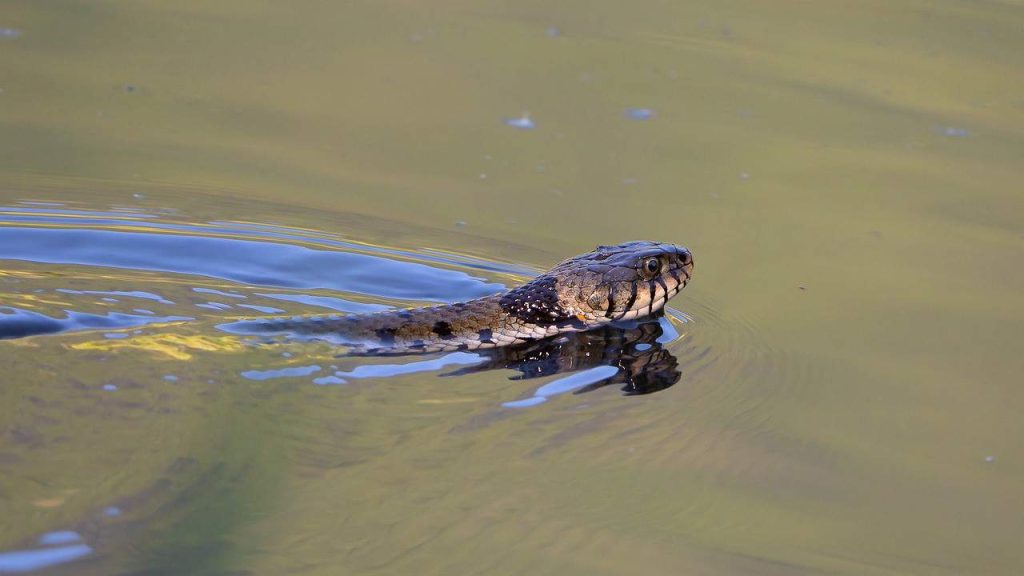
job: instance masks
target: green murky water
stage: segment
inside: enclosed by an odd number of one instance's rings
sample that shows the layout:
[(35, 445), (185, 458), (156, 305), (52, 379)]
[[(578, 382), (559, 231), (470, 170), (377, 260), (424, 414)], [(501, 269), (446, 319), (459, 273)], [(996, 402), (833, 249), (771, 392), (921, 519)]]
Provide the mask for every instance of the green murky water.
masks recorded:
[[(53, 331), (0, 341), (0, 571), (28, 568), (75, 574), (1016, 574), (1024, 572), (1024, 298), (1024, 6), (1016, 2), (871, 2), (850, 3), (450, 3), (8, 2), (0, 19), (0, 316)], [(677, 336), (663, 343), (683, 375), (673, 387), (649, 395), (623, 396), (617, 386), (553, 395), (529, 408), (507, 408), (563, 376), (517, 379), (515, 370), (459, 371), (460, 365), (396, 367), (439, 357), (379, 360), (388, 375), (314, 384), (316, 378), (357, 373), (360, 364), (320, 342), (254, 344), (216, 329), (217, 322), (266, 312), (311, 313), (329, 306), (405, 305), (452, 299), (521, 280), (561, 259), (603, 244), (639, 238), (687, 244), (697, 257), (694, 281), (674, 302)], [(533, 128), (506, 125), (527, 113)]]

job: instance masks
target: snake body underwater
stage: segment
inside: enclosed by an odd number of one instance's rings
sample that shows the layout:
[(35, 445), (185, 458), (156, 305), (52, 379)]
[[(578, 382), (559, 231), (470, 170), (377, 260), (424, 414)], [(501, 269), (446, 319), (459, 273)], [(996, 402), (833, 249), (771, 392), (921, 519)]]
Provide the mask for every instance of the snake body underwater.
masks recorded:
[(232, 323), (231, 332), (252, 334), (285, 333), (295, 336), (324, 339), (347, 345), (354, 354), (398, 354), (495, 348), (548, 338), (562, 333), (589, 330), (617, 322), (642, 318), (659, 312), (667, 302), (687, 285), (693, 271), (693, 257), (688, 249), (672, 244), (638, 241), (612, 246), (599, 246), (594, 251), (568, 259), (529, 282), (506, 292), (454, 304), (345, 316), (323, 316), (249, 320)]

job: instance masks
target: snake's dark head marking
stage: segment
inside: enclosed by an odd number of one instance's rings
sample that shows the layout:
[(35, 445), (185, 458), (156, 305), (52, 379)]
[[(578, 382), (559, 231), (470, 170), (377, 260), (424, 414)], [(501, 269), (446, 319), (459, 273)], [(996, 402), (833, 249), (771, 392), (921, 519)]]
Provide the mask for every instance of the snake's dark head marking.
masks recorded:
[(502, 303), (511, 305), (507, 310), (525, 321), (542, 325), (579, 323), (580, 327), (591, 327), (612, 321), (629, 320), (653, 314), (659, 310), (688, 283), (694, 266), (692, 254), (685, 248), (672, 244), (636, 241), (613, 246), (599, 246), (592, 252), (566, 260), (533, 281), (508, 293)]
[(688, 249), (672, 244), (643, 241), (636, 241), (613, 246), (599, 246), (595, 251), (564, 262), (556, 270), (564, 266), (567, 272), (572, 271), (574, 288), (570, 292), (579, 313), (591, 322), (603, 319), (610, 321), (629, 320), (653, 314), (662, 309), (668, 300), (680, 292), (690, 280), (694, 265), (693, 257)]

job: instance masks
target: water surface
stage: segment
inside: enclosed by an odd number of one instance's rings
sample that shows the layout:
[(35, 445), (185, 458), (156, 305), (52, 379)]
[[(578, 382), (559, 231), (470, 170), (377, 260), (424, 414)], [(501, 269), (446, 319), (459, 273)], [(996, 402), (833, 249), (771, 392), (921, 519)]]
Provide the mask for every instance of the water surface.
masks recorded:
[[(1021, 423), (1024, 315), (1024, 169), (1024, 12), (1012, 2), (763, 3), (378, 3), (371, 5), (196, 2), (157, 4), (13, 3), (0, 16), (0, 538), (0, 573), (20, 570), (91, 574), (284, 574), (1016, 574), (1024, 571), (1024, 427)], [(592, 246), (634, 239), (675, 242), (692, 248), (697, 262), (694, 280), (660, 321), (497, 355), (349, 358), (325, 342), (243, 338), (216, 328), (224, 322), (267, 315), (355, 313), (493, 294)]]

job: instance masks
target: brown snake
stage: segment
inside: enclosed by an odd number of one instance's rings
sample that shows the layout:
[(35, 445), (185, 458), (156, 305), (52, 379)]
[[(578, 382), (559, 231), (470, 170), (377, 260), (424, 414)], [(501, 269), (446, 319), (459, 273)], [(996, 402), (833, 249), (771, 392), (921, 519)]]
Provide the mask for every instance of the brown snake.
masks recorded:
[(254, 320), (234, 323), (231, 331), (245, 333), (287, 333), (295, 336), (325, 339), (347, 345), (354, 354), (394, 354), (481, 349), (512, 345), (550, 337), (561, 333), (588, 330), (615, 322), (653, 315), (686, 286), (692, 274), (693, 258), (688, 249), (671, 244), (638, 241), (612, 246), (599, 246), (594, 251), (565, 260), (546, 273), (523, 285), (505, 292), (455, 304), (345, 316), (323, 316)]

